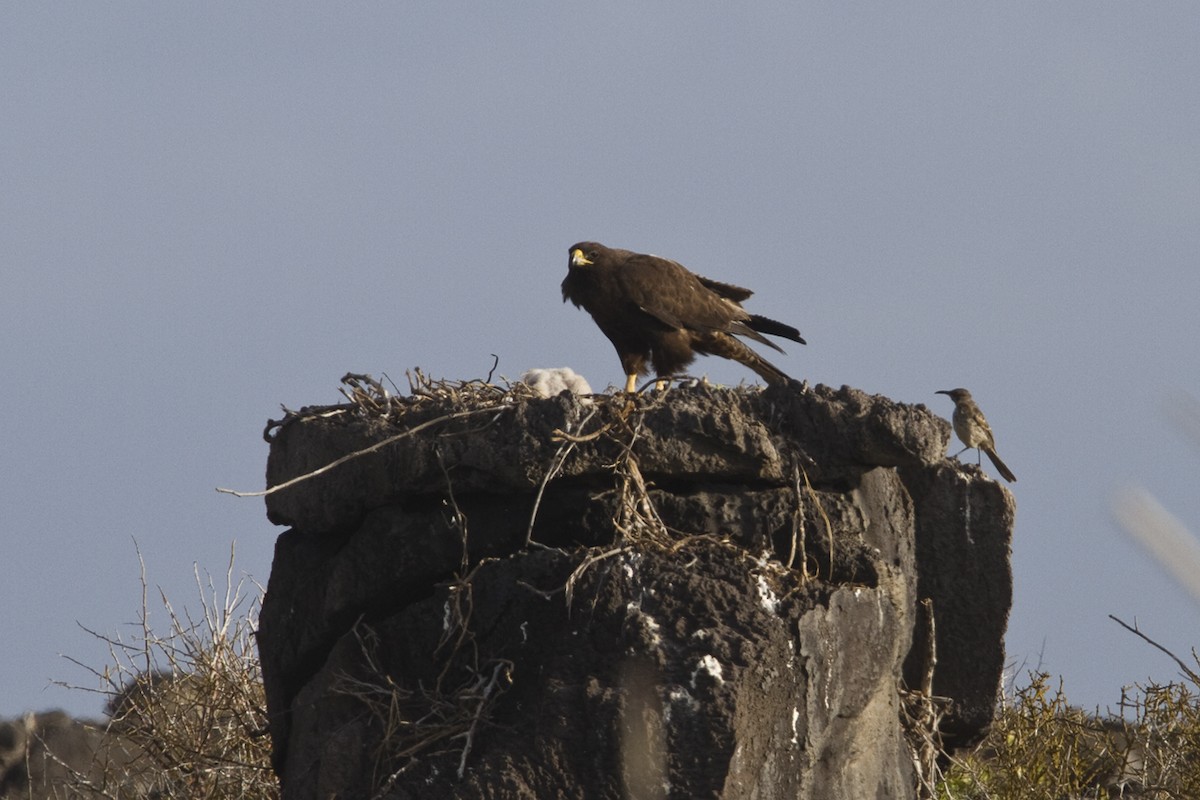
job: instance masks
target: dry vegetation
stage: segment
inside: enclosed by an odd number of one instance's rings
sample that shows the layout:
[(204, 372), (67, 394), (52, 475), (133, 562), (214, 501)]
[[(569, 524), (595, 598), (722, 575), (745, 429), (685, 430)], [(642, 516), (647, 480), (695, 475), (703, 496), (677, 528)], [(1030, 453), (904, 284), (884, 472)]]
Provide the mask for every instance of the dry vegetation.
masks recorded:
[(1137, 684), (1124, 691), (1115, 714), (1088, 713), (1069, 704), (1060, 680), (1056, 683), (1046, 673), (1030, 673), (1027, 684), (1015, 690), (1004, 703), (987, 738), (972, 753), (953, 759), (933, 795), (941, 800), (1062, 800), (1066, 798), (1154, 798), (1164, 800), (1193, 800), (1200, 797), (1200, 661), (1193, 652), (1193, 666), (1184, 665), (1178, 682)]
[(199, 615), (177, 611), (163, 593), (158, 594), (167, 620), (166, 633), (151, 626), (151, 609), (143, 567), (143, 599), (138, 630), (130, 640), (91, 632), (108, 643), (111, 660), (102, 670), (90, 669), (99, 677), (111, 717), (107, 735), (120, 739), (133, 758), (121, 767), (122, 775), (107, 775), (102, 783), (80, 774), (69, 796), (102, 797), (243, 798), (254, 800), (279, 797), (278, 785), (270, 765), (270, 743), (259, 663), (254, 638), (262, 593), (261, 587), (234, 579), (232, 553), (223, 587), (217, 587), (209, 575), (196, 572), (200, 599)]
[[(83, 797), (278, 798), (278, 787), (269, 765), (270, 750), (257, 656), (252, 642), (262, 590), (232, 580), (232, 561), (224, 590), (216, 590), (210, 577), (202, 580), (200, 617), (177, 613), (165, 595), (160, 598), (170, 624), (166, 635), (152, 631), (148, 605), (144, 605), (139, 634), (130, 641), (108, 638), (113, 663), (100, 672), (114, 717), (110, 729), (132, 740), (144, 754), (120, 778), (100, 787), (82, 778), (75, 789)], [(1200, 659), (1193, 652), (1191, 666), (1179, 659), (1180, 681), (1133, 686), (1122, 694), (1115, 717), (1089, 713), (1070, 705), (1061, 684), (1044, 673), (1034, 673), (1004, 701), (989, 736), (970, 753), (942, 759), (943, 769), (921, 794), (944, 800), (1061, 800), (1068, 798), (1137, 797), (1188, 800), (1200, 797)], [(382, 791), (417, 758), (446, 749), (466, 758), (473, 729), (487, 716), (487, 706), (507, 687), (506, 663), (481, 664), (474, 680), (419, 698), (409, 696), (387, 681), (342, 686), (379, 712), (391, 734), (379, 764), (391, 767), (376, 777)], [(465, 634), (469, 609), (459, 609), (464, 618), (451, 629)], [(443, 644), (455, 651), (463, 643), (450, 641)]]

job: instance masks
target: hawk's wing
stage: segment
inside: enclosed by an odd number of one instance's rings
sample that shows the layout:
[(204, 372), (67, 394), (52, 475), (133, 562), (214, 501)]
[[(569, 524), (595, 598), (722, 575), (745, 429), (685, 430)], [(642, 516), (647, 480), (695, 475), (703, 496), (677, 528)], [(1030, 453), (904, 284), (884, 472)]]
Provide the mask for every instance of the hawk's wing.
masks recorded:
[(621, 265), (618, 277), (622, 289), (629, 301), (651, 316), (673, 328), (707, 331), (724, 329), (735, 319), (746, 318), (747, 314), (735, 304), (725, 300), (705, 286), (698, 277), (676, 262), (655, 256), (634, 254)]
[(721, 296), (739, 303), (743, 302), (753, 295), (753, 291), (738, 286), (710, 279), (697, 275), (697, 279), (705, 286)]
[(705, 334), (717, 331), (745, 336), (782, 352), (780, 348), (747, 325), (750, 316), (736, 301), (752, 294), (749, 290), (699, 277), (678, 263), (661, 257), (634, 253), (621, 265), (618, 279), (623, 291), (630, 301), (646, 314), (668, 327)]

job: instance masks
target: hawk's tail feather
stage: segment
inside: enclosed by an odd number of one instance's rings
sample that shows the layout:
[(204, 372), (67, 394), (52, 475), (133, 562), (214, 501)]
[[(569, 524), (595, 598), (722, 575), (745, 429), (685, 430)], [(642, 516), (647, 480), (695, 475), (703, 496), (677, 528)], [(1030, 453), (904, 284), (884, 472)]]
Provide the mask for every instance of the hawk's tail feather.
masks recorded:
[(698, 351), (734, 360), (753, 370), (770, 385), (786, 385), (791, 381), (790, 377), (769, 362), (748, 346), (731, 335), (723, 334), (712, 338), (705, 342), (703, 348), (697, 347)]
[(806, 344), (799, 331), (794, 327), (760, 315), (751, 314), (747, 323), (749, 327), (761, 333), (782, 337), (802, 344)]
[(741, 322), (732, 322), (726, 332), (748, 337), (781, 353), (785, 352), (782, 348), (745, 323)]
[(769, 385), (787, 385), (791, 381), (790, 377), (761, 357), (755, 354), (753, 360), (745, 360), (741, 362), (761, 376)]

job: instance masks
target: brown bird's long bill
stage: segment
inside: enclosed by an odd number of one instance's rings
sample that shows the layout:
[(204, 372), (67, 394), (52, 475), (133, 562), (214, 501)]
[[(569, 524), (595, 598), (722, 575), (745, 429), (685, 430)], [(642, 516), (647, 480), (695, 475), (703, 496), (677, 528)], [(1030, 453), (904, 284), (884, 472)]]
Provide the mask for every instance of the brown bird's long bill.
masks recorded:
[(969, 449), (977, 449), (977, 454), (985, 453), (1003, 478), (1010, 482), (1016, 482), (1016, 477), (996, 453), (993, 433), (982, 411), (974, 401), (969, 391), (962, 387), (950, 390), (939, 390), (935, 393), (945, 394), (955, 402), (955, 408), (952, 418), (952, 426), (957, 436), (965, 446), (955, 457)]

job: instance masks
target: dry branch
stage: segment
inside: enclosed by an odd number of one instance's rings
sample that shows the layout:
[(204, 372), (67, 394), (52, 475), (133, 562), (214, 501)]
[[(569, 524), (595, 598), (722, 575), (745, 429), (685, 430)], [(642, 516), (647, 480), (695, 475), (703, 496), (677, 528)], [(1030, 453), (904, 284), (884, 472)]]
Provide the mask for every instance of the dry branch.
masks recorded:
[(422, 423), (361, 450), (345, 455), (326, 465), (310, 472), (264, 490), (258, 491), (239, 491), (218, 487), (215, 491), (240, 497), (260, 497), (269, 495), (320, 475), (345, 463), (365, 455), (375, 452), (396, 442), (439, 424), (458, 419), (475, 416), (485, 413), (503, 413), (506, 407), (487, 407), (455, 412)]

